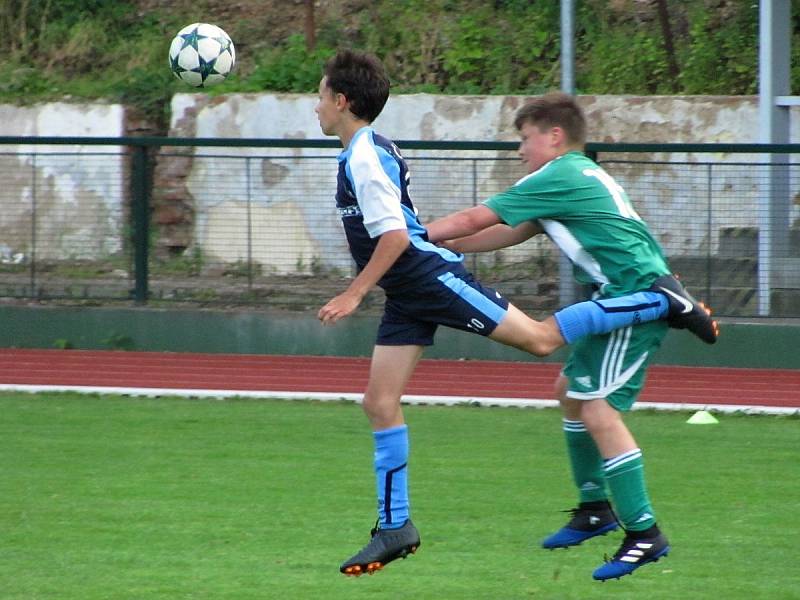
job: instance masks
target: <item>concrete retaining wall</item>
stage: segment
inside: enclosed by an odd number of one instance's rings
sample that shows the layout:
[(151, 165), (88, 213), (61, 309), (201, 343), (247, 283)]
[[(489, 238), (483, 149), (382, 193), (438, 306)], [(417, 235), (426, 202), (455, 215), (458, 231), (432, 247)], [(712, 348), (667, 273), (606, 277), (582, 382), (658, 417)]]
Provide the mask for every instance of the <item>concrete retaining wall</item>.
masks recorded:
[[(206, 161), (182, 161), (185, 172), (175, 186), (176, 169), (169, 169), (173, 179), (162, 178), (162, 206), (177, 205), (169, 214), (192, 212), (199, 217), (182, 228), (178, 219), (171, 222), (173, 239), (162, 240), (166, 245), (178, 248), (198, 244), (211, 260), (230, 260), (237, 251), (224, 236), (214, 235), (228, 223), (239, 221), (243, 203), (252, 205), (266, 228), (265, 238), (278, 235), (265, 224), (283, 221), (293, 237), (287, 240), (280, 262), (269, 267), (284, 273), (297, 263), (308, 263), (309, 256), (338, 257), (337, 249), (325, 245), (337, 223), (335, 218), (325, 219), (308, 207), (329, 201), (335, 189), (335, 170), (332, 161), (337, 151), (313, 150), (214, 149), (214, 153), (254, 157), (249, 174), (253, 199), (242, 200), (241, 183), (245, 178), (243, 163), (215, 172), (213, 182), (228, 194), (210, 189)], [(721, 229), (757, 227), (757, 204), (764, 191), (765, 171), (731, 164), (707, 173), (701, 162), (755, 162), (762, 157), (734, 155), (671, 154), (667, 156), (649, 155), (623, 155), (615, 158), (686, 163), (649, 166), (644, 172), (639, 165), (614, 165), (611, 172), (629, 192), (639, 212), (671, 255), (718, 253)], [(753, 143), (758, 141), (758, 109), (756, 97), (580, 96), (589, 123), (588, 140), (597, 142), (708, 143)], [(211, 98), (195, 94), (179, 94), (173, 97), (171, 135), (182, 137), (208, 137), (322, 139), (315, 113), (316, 96), (291, 94), (276, 95), (236, 94)], [(512, 119), (526, 98), (517, 96), (442, 96), (419, 94), (393, 96), (374, 124), (378, 130), (396, 140), (517, 141)], [(440, 215), (467, 204), (473, 196), (472, 180), (456, 169), (438, 168), (435, 185), (415, 177), (413, 158), (445, 156), (444, 152), (403, 150), (412, 163), (412, 194), (424, 220), (425, 214)], [(478, 201), (506, 187), (525, 172), (499, 168), (494, 162), (477, 172)], [(792, 140), (800, 141), (800, 108), (793, 108)], [(713, 197), (715, 222), (709, 232), (705, 204), (710, 193)], [(330, 166), (299, 159), (313, 154), (330, 156)], [(800, 206), (794, 205), (790, 219), (800, 224)], [(261, 253), (266, 264), (276, 259), (267, 247)], [(709, 191), (705, 185), (712, 176), (713, 186)], [(800, 198), (800, 188), (789, 191)]]
[[(3, 180), (0, 189), (0, 254), (4, 260), (15, 257), (23, 260), (34, 251), (31, 240), (31, 221), (35, 219), (37, 229), (35, 251), (37, 259), (94, 259), (118, 252), (122, 246), (123, 210), (127, 196), (124, 157), (120, 146), (93, 147), (79, 146), (16, 145), (0, 147), (0, 174)], [(61, 102), (21, 107), (0, 104), (0, 119), (2, 136), (82, 136), (115, 137), (125, 135), (125, 108), (118, 104), (74, 104)]]
[[(315, 317), (315, 311), (305, 312), (196, 310), (137, 308), (0, 306), (0, 347), (39, 348), (68, 347), (80, 349), (105, 349), (154, 351), (341, 356), (367, 356), (371, 354), (378, 322), (376, 317), (351, 317), (331, 327), (323, 327)], [(707, 346), (685, 331), (670, 331), (655, 359), (657, 364), (754, 368), (800, 368), (800, 354), (796, 351), (800, 322), (781, 322), (777, 321), (756, 323), (723, 323), (723, 334), (716, 346)], [(568, 354), (563, 349), (546, 359), (535, 359), (523, 352), (503, 346), (480, 336), (441, 327), (437, 333), (435, 346), (426, 349), (425, 357), (432, 358), (562, 362)]]

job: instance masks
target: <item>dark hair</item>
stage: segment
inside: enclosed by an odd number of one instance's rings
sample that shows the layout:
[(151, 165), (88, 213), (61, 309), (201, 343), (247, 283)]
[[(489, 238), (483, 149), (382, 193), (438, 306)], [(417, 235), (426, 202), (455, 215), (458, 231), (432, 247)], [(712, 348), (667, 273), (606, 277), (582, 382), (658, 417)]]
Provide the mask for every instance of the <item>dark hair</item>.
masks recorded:
[(325, 64), (323, 70), (327, 85), (334, 93), (342, 93), (350, 103), (350, 111), (357, 117), (371, 123), (381, 112), (388, 98), (390, 83), (383, 64), (375, 55), (348, 50), (342, 50), (328, 60)]
[(583, 112), (576, 102), (574, 96), (561, 92), (550, 92), (542, 96), (530, 100), (518, 110), (513, 124), (520, 131), (524, 124), (529, 123), (540, 128), (562, 127), (570, 143), (584, 146), (586, 138), (586, 122)]

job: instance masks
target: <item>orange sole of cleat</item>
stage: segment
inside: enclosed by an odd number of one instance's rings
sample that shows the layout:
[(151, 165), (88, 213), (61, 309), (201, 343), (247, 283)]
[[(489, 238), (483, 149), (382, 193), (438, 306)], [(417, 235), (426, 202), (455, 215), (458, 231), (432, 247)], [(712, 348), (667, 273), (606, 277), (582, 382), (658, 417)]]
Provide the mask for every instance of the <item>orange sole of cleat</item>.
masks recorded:
[[(350, 577), (358, 577), (366, 573), (367, 574), (371, 575), (383, 569), (385, 565), (379, 562), (368, 563), (363, 569), (361, 565), (354, 565), (346, 569), (343, 574)], [(402, 556), (403, 560), (410, 554), (415, 554), (419, 546), (413, 546), (408, 549), (408, 553)]]
[[(719, 337), (720, 333), (719, 323), (715, 320), (712, 320), (712, 326), (714, 331), (715, 337)], [(709, 317), (712, 315), (712, 309), (704, 304), (705, 303), (699, 302), (700, 305)]]
[(364, 574), (368, 574), (371, 575), (379, 570), (383, 569), (384, 565), (378, 562), (368, 564), (363, 570), (361, 565), (355, 565), (346, 569), (343, 573), (344, 575), (352, 577), (358, 577)]

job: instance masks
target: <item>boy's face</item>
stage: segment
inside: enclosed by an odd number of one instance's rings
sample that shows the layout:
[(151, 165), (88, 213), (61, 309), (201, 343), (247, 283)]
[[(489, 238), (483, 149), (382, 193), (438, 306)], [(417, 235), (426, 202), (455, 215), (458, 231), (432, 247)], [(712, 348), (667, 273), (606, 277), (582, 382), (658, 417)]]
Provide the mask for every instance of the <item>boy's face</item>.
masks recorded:
[(338, 131), (337, 125), (341, 116), (341, 112), (337, 106), (337, 97), (327, 85), (327, 78), (323, 77), (320, 82), (319, 87), (319, 99), (315, 109), (320, 125), (322, 132), (326, 135), (337, 135)]
[(564, 141), (564, 132), (559, 126), (541, 130), (538, 125), (527, 122), (521, 128), (519, 132), (521, 140), (518, 152), (522, 160), (526, 165), (529, 173), (536, 171), (545, 164), (565, 152), (563, 145)]

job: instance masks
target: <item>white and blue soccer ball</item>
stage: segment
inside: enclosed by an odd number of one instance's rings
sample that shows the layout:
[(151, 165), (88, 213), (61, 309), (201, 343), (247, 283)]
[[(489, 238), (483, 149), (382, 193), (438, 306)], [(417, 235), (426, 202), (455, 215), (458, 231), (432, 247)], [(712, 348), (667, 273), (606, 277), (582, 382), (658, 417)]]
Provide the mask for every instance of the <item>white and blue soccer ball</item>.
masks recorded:
[(207, 87), (223, 82), (233, 69), (235, 62), (235, 51), (233, 42), (226, 32), (218, 26), (206, 23), (194, 23), (181, 29), (172, 41), (169, 52), (169, 64), (174, 75), (183, 82), (195, 87)]

